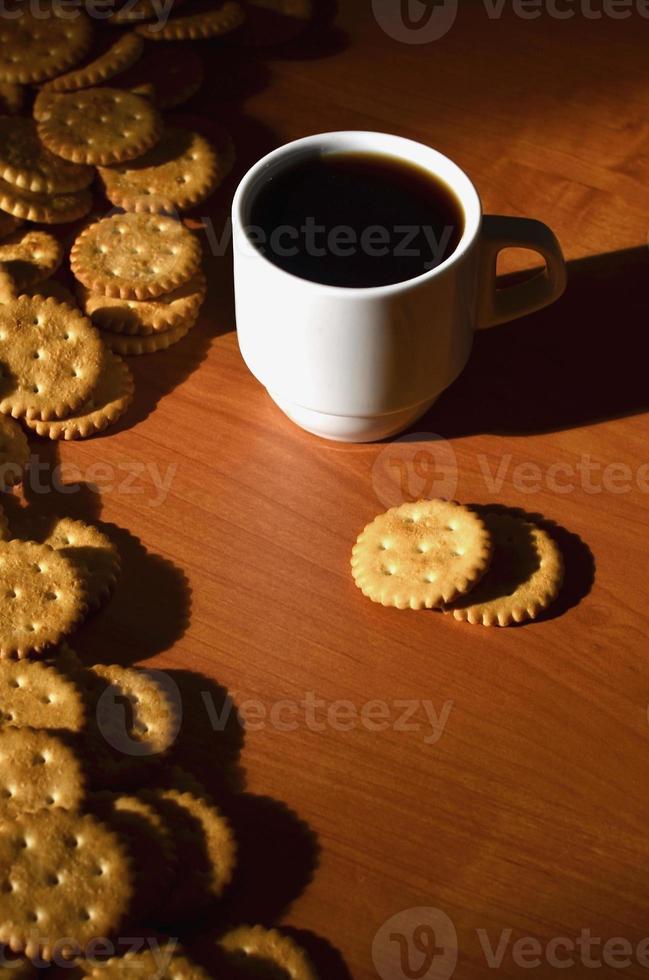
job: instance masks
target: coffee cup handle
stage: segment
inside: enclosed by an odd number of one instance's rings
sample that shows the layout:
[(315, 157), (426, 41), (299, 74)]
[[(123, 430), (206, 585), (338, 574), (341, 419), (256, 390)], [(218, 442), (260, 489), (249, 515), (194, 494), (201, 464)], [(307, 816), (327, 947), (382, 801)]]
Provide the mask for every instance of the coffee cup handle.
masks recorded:
[[(480, 247), (480, 266), (478, 288), (477, 329), (483, 329), (498, 325), (541, 309), (559, 298), (566, 287), (566, 265), (559, 242), (551, 229), (541, 222), (531, 219), (487, 214), (483, 219)], [(545, 260), (546, 266), (544, 270), (525, 282), (507, 287), (498, 288), (496, 268), (499, 251), (511, 247), (529, 249), (539, 253)]]

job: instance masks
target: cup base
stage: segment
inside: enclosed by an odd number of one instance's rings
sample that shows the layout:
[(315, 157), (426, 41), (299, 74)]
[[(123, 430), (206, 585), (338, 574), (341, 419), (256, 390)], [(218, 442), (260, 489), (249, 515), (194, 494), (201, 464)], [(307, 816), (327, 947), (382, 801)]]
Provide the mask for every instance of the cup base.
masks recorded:
[(319, 437), (332, 441), (354, 443), (374, 442), (393, 436), (407, 428), (425, 413), (437, 400), (437, 396), (427, 401), (397, 412), (373, 417), (332, 415), (311, 410), (297, 404), (286, 402), (269, 391), (269, 396), (288, 418), (301, 428)]

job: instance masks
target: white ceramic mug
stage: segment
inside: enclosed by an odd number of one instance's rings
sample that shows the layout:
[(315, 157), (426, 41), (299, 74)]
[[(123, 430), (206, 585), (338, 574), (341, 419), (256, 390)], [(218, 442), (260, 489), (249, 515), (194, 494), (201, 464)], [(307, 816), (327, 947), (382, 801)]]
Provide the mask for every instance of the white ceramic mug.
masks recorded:
[[(460, 374), (469, 356), (475, 329), (490, 327), (542, 308), (557, 299), (565, 289), (566, 269), (560, 246), (551, 229), (537, 221), (515, 217), (483, 216), (479, 195), (467, 175), (452, 161), (430, 147), (393, 135), (350, 131), (313, 136), (284, 145), (259, 161), (243, 178), (233, 201), (234, 270), (237, 330), (241, 352), (248, 367), (283, 412), (302, 428), (328, 439), (355, 442), (371, 441), (391, 436), (412, 424)], [(443, 263), (413, 279), (381, 287), (353, 288), (325, 285), (298, 277), (273, 264), (253, 243), (250, 228), (251, 205), (261, 187), (282, 170), (304, 160), (333, 152), (372, 152), (398, 158), (424, 168), (451, 188), (464, 211), (464, 231), (457, 248)], [(498, 252), (507, 247), (531, 248), (548, 263), (542, 275), (505, 289), (497, 289), (496, 266)]]

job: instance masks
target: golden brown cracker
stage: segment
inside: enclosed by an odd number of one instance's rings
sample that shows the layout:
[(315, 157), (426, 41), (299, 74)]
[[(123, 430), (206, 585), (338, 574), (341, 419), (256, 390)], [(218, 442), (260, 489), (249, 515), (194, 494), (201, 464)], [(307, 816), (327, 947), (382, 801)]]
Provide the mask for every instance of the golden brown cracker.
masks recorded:
[(264, 975), (265, 969), (274, 970), (289, 980), (317, 980), (317, 975), (307, 954), (293, 939), (275, 929), (269, 929), (260, 926), (241, 926), (230, 931), (220, 937), (217, 944), (227, 953), (227, 962), (236, 973), (236, 967), (245, 967), (248, 963), (254, 971)]
[(38, 661), (31, 661), (2, 659), (0, 663), (0, 724), (39, 729), (81, 731), (85, 723), (85, 702), (81, 690), (65, 673), (50, 664)]
[(90, 21), (84, 13), (77, 10), (74, 18), (54, 10), (46, 11), (47, 16), (43, 17), (43, 11), (34, 11), (22, 9), (19, 16), (5, 17), (0, 21), (0, 81), (25, 84), (31, 84), (46, 80), (71, 67), (79, 61), (89, 49), (92, 39), (92, 29)]
[(0, 241), (0, 262), (14, 281), (18, 290), (22, 292), (54, 274), (60, 266), (63, 259), (63, 246), (51, 233), (43, 231), (20, 228)]
[(54, 153), (71, 162), (83, 164), (106, 165), (132, 159), (142, 154), (156, 143), (162, 130), (162, 121), (157, 112), (147, 100), (124, 90), (105, 87), (96, 87), (60, 95), (47, 93), (47, 97), (40, 102), (38, 112), (38, 133), (43, 143)]
[(146, 301), (126, 300), (90, 292), (86, 287), (79, 283), (77, 292), (80, 306), (96, 328), (113, 333), (142, 336), (163, 332), (184, 325), (189, 320), (197, 316), (205, 299), (207, 284), (203, 273), (199, 272), (190, 280), (171, 292), (155, 299)]
[(55, 808), (33, 814), (18, 814), (0, 821), (0, 866), (3, 872), (3, 881), (0, 890), (0, 940), (31, 957), (39, 955), (48, 960), (60, 953), (71, 954), (84, 951), (91, 939), (97, 936), (108, 938), (118, 930), (131, 903), (133, 891), (131, 864), (125, 848), (117, 836), (94, 817)]
[(0, 178), (17, 187), (34, 193), (63, 194), (85, 190), (92, 182), (95, 175), (94, 168), (64, 160), (49, 151), (40, 140), (35, 119), (0, 117)]
[(60, 75), (43, 85), (44, 90), (54, 92), (68, 92), (99, 85), (131, 67), (141, 56), (144, 46), (142, 39), (132, 31), (111, 42), (109, 47), (87, 64), (67, 73)]
[(97, 385), (102, 370), (104, 349), (98, 334), (88, 319), (66, 305), (40, 297), (21, 296), (17, 300), (0, 306), (0, 412), (18, 417), (49, 419), (65, 417), (85, 403)]
[(129, 368), (120, 357), (106, 349), (103, 353), (100, 379), (85, 403), (73, 413), (64, 418), (44, 421), (37, 419), (25, 419), (25, 425), (39, 436), (55, 440), (67, 440), (84, 439), (102, 432), (119, 420), (129, 407), (134, 395), (134, 381)]
[(380, 515), (361, 532), (352, 552), (352, 573), (357, 586), (372, 601), (402, 609), (436, 608), (469, 591), (488, 569), (492, 551), (491, 539), (483, 521), (475, 512), (455, 502), (435, 499), (403, 504)]
[[(92, 686), (89, 692), (95, 711), (96, 727), (106, 742), (114, 748), (137, 757), (158, 755), (170, 749), (177, 735), (180, 717), (180, 704), (175, 690), (160, 673), (111, 665), (97, 664), (89, 670)], [(125, 700), (129, 702), (130, 710), (126, 719), (121, 704)]]
[(0, 209), (16, 217), (30, 221), (51, 224), (66, 223), (77, 220), (89, 214), (92, 208), (93, 198), (89, 190), (66, 193), (38, 193), (24, 190), (0, 178)]
[(74, 811), (82, 805), (85, 795), (85, 777), (83, 768), (74, 750), (61, 736), (53, 732), (24, 727), (3, 727), (0, 731), (0, 815), (31, 813), (55, 807)]
[(168, 217), (138, 213), (116, 214), (89, 226), (75, 241), (71, 253), (71, 268), (78, 280), (93, 292), (126, 299), (143, 299), (155, 298), (173, 290), (194, 276), (200, 267), (201, 249), (199, 239), (178, 221)]
[(140, 211), (154, 213), (174, 213), (187, 210), (204, 201), (218, 186), (224, 172), (216, 152), (207, 139), (197, 133), (174, 126), (167, 126), (156, 146), (137, 160), (123, 164), (100, 168), (99, 173), (108, 201), (128, 211)]
[(82, 980), (124, 980), (131, 977), (135, 980), (209, 980), (209, 975), (201, 968), (185, 956), (175, 940), (166, 944), (162, 943), (155, 949), (131, 950), (122, 957), (112, 957), (102, 962), (88, 963), (82, 974)]
[(161, 332), (145, 336), (132, 336), (102, 331), (102, 337), (109, 349), (123, 356), (135, 356), (156, 353), (167, 349), (181, 340), (189, 333), (196, 323), (196, 316), (192, 316), (185, 322)]
[(494, 542), (494, 557), (489, 571), (470, 594), (459, 599), (444, 609), (458, 620), (488, 626), (505, 626), (534, 619), (554, 601), (561, 587), (564, 569), (562, 555), (557, 545), (547, 532), (513, 512), (481, 506), (478, 510)]
[(15, 656), (22, 658), (31, 653), (37, 653), (59, 642), (77, 623), (85, 610), (86, 602), (82, 583), (71, 564), (61, 555), (47, 546), (16, 540), (0, 541), (0, 657)]

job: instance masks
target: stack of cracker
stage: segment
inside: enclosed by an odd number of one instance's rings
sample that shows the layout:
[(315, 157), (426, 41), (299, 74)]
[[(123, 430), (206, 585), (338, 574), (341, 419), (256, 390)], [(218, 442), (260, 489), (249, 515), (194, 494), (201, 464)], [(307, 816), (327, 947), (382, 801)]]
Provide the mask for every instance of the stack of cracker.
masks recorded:
[[(245, 963), (265, 964), (269, 972), (316, 980), (306, 954), (287, 936), (261, 926), (221, 929), (197, 945), (197, 960), (178, 945), (178, 936), (191, 937), (200, 921), (218, 908), (220, 921), (227, 921), (227, 888), (237, 870), (237, 846), (232, 825), (195, 776), (172, 761), (182, 717), (179, 687), (165, 674), (115, 665), (86, 666), (64, 639), (87, 614), (107, 602), (119, 577), (120, 559), (116, 546), (101, 529), (71, 518), (47, 516), (16, 506), (9, 521), (0, 513), (0, 788), (0, 940), (16, 958), (9, 965), (27, 979), (40, 975), (33, 961), (74, 961), (78, 977), (161, 977), (206, 980), (211, 975), (199, 965), (199, 946), (221, 965), (213, 976), (235, 976)], [(151, 935), (156, 939), (124, 954), (118, 936)]]
[(508, 626), (537, 618), (558, 596), (563, 581), (564, 569), (562, 555), (554, 538), (524, 513), (498, 506), (468, 507), (452, 501), (433, 499), (404, 504), (378, 516), (360, 534), (353, 548), (351, 563), (354, 580), (363, 593), (374, 602), (400, 609), (440, 609), (461, 621), (488, 626)]

